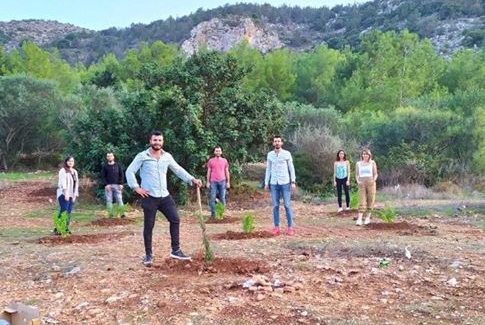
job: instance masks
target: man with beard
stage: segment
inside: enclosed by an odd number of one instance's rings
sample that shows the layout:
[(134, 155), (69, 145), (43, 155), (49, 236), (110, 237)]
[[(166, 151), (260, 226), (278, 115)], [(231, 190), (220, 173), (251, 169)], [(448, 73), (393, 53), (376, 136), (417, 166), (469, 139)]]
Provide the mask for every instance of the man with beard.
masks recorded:
[(108, 211), (109, 217), (112, 218), (116, 214), (113, 208), (113, 195), (118, 206), (118, 210), (121, 214), (121, 218), (125, 217), (123, 200), (122, 199), (122, 193), (123, 189), (124, 177), (123, 169), (121, 165), (115, 161), (115, 157), (112, 151), (106, 154), (106, 162), (102, 168), (101, 178), (104, 185), (105, 191), (106, 206)]
[(293, 220), (293, 214), (291, 204), (291, 191), (296, 190), (295, 175), (295, 169), (293, 163), (292, 156), (289, 151), (282, 149), (283, 142), (281, 136), (273, 136), (273, 144), (274, 150), (269, 152), (267, 155), (267, 163), (265, 177), (265, 187), (266, 191), (270, 186), (273, 208), (273, 218), (274, 226), (271, 233), (275, 236), (280, 235), (280, 229), (279, 225), (280, 221), (279, 212), (280, 197), (282, 196), (287, 220), (287, 235), (290, 236), (294, 235)]
[(228, 162), (226, 158), (222, 157), (222, 148), (218, 146), (214, 148), (214, 157), (210, 158), (207, 164), (207, 187), (210, 191), (209, 206), (211, 213), (211, 219), (215, 219), (216, 211), (215, 207), (216, 205), (216, 197), (218, 196), (221, 203), (226, 207), (226, 189), (230, 189), (230, 177), (229, 166)]
[[(171, 154), (163, 150), (163, 134), (159, 131), (155, 131), (151, 133), (150, 142), (150, 147), (146, 150), (139, 153), (134, 159), (127, 169), (126, 176), (129, 187), (142, 197), (142, 206), (144, 213), (144, 228), (143, 233), (145, 250), (144, 265), (149, 266), (153, 263), (152, 244), (152, 237), (157, 211), (161, 211), (170, 224), (171, 248), (170, 257), (177, 259), (187, 260), (191, 258), (184, 254), (180, 248), (179, 236), (180, 218), (174, 201), (167, 189), (167, 171), (169, 169), (184, 182), (200, 187), (201, 181), (192, 176), (175, 161)], [(140, 170), (141, 186), (138, 182), (135, 175)]]

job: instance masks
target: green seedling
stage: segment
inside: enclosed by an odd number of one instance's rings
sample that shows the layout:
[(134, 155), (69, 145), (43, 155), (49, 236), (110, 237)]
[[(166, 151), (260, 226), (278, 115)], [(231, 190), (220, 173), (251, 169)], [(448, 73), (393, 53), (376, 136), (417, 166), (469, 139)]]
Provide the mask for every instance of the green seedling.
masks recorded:
[(253, 214), (249, 213), (247, 213), (244, 218), (243, 221), (243, 232), (246, 233), (250, 233), (255, 229), (254, 222), (254, 218)]

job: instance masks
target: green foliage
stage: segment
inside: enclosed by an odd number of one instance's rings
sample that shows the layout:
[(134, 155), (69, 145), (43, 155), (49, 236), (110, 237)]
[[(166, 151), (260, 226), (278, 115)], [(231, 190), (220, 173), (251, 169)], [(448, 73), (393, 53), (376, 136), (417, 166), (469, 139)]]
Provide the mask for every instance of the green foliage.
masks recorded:
[(108, 215), (110, 218), (117, 217), (123, 215), (124, 215), (127, 210), (127, 208), (125, 205), (121, 206), (119, 205), (115, 205), (110, 208), (107, 208)]
[(243, 232), (246, 233), (251, 233), (255, 228), (254, 221), (254, 217), (252, 213), (247, 213), (244, 218), (242, 222)]
[(386, 206), (383, 210), (374, 210), (378, 217), (386, 223), (393, 223), (395, 219), (396, 215), (396, 212), (394, 208), (390, 206)]
[[(30, 77), (22, 76), (6, 76), (0, 78), (0, 168), (7, 170), (15, 165), (23, 155), (30, 155), (35, 152), (46, 154), (60, 148), (63, 143), (57, 118), (59, 114), (62, 102), (62, 96), (51, 82), (36, 80)], [(39, 160), (43, 156), (39, 154)]]
[(350, 196), (350, 207), (353, 211), (354, 210), (358, 209), (359, 201), (359, 193), (356, 191), (351, 191)]
[(216, 220), (222, 220), (224, 217), (225, 208), (224, 204), (221, 203), (223, 202), (217, 202), (215, 205), (215, 216)]
[(66, 237), (70, 235), (68, 231), (68, 216), (67, 211), (65, 211), (61, 214), (58, 213), (60, 212), (56, 212), (53, 216), (53, 220), (54, 226), (57, 232), (57, 234), (61, 235), (62, 237)]

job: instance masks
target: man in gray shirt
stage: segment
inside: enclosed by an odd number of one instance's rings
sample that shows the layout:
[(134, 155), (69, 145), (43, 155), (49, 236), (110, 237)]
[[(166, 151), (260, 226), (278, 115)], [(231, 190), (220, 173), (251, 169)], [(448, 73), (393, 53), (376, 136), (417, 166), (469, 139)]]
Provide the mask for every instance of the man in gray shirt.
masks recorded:
[(294, 235), (293, 220), (293, 214), (291, 204), (291, 191), (296, 190), (296, 184), (295, 169), (293, 163), (292, 156), (289, 151), (282, 149), (283, 142), (281, 136), (273, 136), (273, 144), (274, 150), (269, 152), (267, 155), (267, 162), (265, 178), (265, 190), (270, 186), (273, 206), (273, 217), (274, 227), (271, 232), (276, 236), (280, 234), (280, 229), (279, 225), (280, 221), (279, 212), (280, 197), (282, 196), (287, 220), (287, 235), (291, 236)]
[[(184, 182), (200, 187), (201, 181), (192, 176), (175, 161), (171, 154), (163, 150), (163, 134), (159, 131), (155, 131), (151, 133), (150, 142), (150, 148), (137, 154), (137, 155), (127, 169), (126, 174), (127, 183), (134, 191), (142, 197), (142, 206), (144, 213), (144, 231), (143, 231), (145, 250), (145, 257), (143, 262), (146, 266), (150, 266), (153, 262), (152, 247), (152, 237), (156, 216), (157, 210), (161, 212), (166, 217), (170, 224), (171, 250), (170, 257), (178, 259), (187, 260), (191, 258), (184, 254), (180, 248), (179, 236), (180, 220), (175, 203), (167, 189), (167, 171), (169, 169)], [(135, 175), (140, 170), (141, 186), (138, 182)]]

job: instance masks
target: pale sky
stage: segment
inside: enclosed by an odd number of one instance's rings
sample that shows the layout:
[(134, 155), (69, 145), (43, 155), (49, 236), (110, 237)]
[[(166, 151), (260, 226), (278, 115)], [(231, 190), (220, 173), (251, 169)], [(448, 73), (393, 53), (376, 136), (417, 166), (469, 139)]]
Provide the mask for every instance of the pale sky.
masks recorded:
[(337, 5), (358, 4), (370, 1), (370, 0), (259, 0), (240, 1), (219, 0), (1, 0), (0, 21), (5, 22), (13, 20), (35, 19), (54, 20), (63, 23), (70, 23), (77, 26), (95, 30), (100, 30), (112, 27), (122, 28), (128, 27), (133, 23), (139, 23), (148, 24), (154, 21), (165, 19), (171, 16), (175, 18), (193, 13), (199, 9), (213, 9), (226, 4), (247, 3), (263, 4), (268, 3), (276, 7), (283, 5), (304, 7), (308, 6), (317, 8), (324, 6), (331, 8)]

